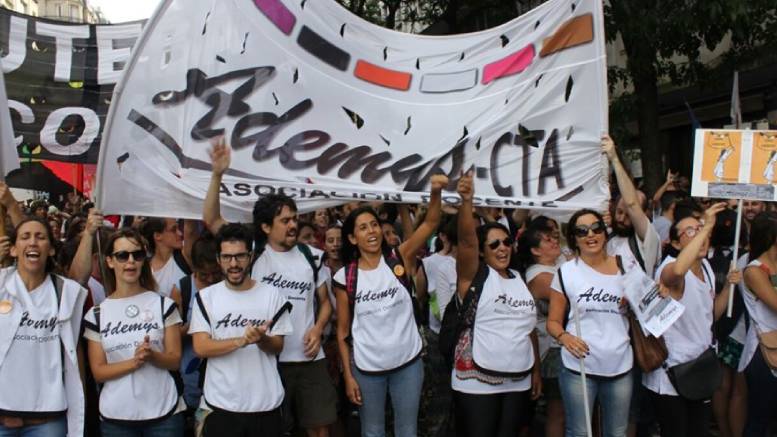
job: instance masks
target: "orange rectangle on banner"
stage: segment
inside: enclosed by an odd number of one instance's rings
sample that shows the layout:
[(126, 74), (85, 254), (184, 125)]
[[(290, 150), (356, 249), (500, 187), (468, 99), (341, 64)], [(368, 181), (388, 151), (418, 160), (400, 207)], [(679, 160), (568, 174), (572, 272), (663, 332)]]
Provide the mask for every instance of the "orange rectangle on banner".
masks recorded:
[(412, 77), (409, 73), (388, 69), (375, 65), (363, 60), (358, 60), (353, 74), (358, 78), (377, 85), (398, 90), (405, 91), (409, 89)]
[(575, 17), (563, 23), (553, 35), (543, 40), (543, 46), (540, 52), (540, 57), (544, 57), (563, 50), (593, 41), (593, 18), (592, 14), (587, 14), (581, 16)]

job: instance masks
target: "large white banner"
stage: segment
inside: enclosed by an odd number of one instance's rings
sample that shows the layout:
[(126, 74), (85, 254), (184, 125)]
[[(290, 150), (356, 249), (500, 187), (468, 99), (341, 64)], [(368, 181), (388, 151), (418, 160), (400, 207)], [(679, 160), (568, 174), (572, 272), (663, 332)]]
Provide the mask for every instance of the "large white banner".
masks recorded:
[(14, 140), (13, 127), (11, 121), (4, 77), (2, 66), (2, 62), (0, 62), (0, 174), (0, 181), (4, 181), (6, 176), (12, 171), (19, 168), (20, 165), (16, 150), (13, 146), (15, 139)]
[(230, 220), (246, 219), (258, 196), (281, 191), (295, 198), (302, 211), (339, 201), (382, 200), (393, 202), (424, 202), (430, 175), (442, 171), (451, 177), (451, 190), (443, 199), (456, 204), (455, 183), (462, 170), (475, 169), (477, 202), (482, 205), (563, 209), (602, 208), (609, 197), (599, 138), (607, 129), (607, 96), (602, 9), (601, 0), (553, 0), (500, 27), (472, 34), (438, 37), (403, 34), (378, 27), (356, 17), (331, 0), (165, 0), (146, 26), (114, 96), (101, 148), (98, 173), (98, 204), (108, 213), (199, 217), (210, 176), (208, 151), (211, 141), (222, 134), (233, 149), (232, 162), (221, 189), (222, 213)]

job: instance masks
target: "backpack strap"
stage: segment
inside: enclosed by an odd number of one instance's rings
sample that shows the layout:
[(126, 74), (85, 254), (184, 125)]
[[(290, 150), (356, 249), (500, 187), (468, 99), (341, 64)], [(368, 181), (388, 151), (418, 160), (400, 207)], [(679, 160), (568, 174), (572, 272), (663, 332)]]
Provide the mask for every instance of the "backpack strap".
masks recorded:
[(193, 287), (192, 275), (187, 275), (179, 281), (179, 286), (181, 294), (182, 304), (181, 312), (181, 316), (183, 323), (187, 323), (189, 318), (189, 309)]
[(385, 257), (386, 262), (392, 272), (406, 289), (410, 293), (411, 297), (415, 295), (415, 287), (409, 276), (401, 258), (396, 250), (392, 249), (389, 256)]
[(645, 263), (638, 246), (636, 234), (632, 234), (627, 239), (630, 250), (643, 271), (646, 272)]
[[(621, 274), (625, 274), (625, 270), (624, 268), (622, 259), (620, 255), (616, 255), (616, 263)], [(644, 265), (643, 267), (643, 272), (644, 270)]]
[(180, 250), (173, 250), (173, 258), (178, 268), (182, 271), (187, 275), (193, 274), (191, 268)]
[(318, 283), (319, 273), (321, 266), (321, 261), (318, 256), (314, 255), (308, 245), (303, 243), (298, 243), (297, 247), (300, 251), (304, 255), (310, 266), (313, 271), (313, 275), (314, 279), (313, 288), (315, 289)]
[(345, 280), (345, 290), (348, 297), (348, 301), (352, 311), (355, 301), (355, 296), (357, 288), (358, 272), (358, 260), (354, 260), (344, 266)]
[[(559, 281), (560, 286), (568, 305), (569, 305), (569, 299), (564, 282), (562, 270), (563, 265), (557, 268), (557, 274)], [(565, 332), (569, 321), (569, 311), (564, 311), (564, 318), (562, 324)]]
[(200, 293), (196, 293), (198, 294), (195, 294), (195, 299), (198, 306), (205, 320), (210, 324), (210, 319), (203, 303), (201, 297)]

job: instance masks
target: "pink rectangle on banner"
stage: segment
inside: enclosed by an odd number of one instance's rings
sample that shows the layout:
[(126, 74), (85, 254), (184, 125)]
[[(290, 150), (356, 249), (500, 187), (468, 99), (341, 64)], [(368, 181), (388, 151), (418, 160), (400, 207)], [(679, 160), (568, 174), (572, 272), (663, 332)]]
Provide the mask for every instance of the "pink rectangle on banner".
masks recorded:
[(508, 56), (502, 59), (486, 65), (484, 69), (482, 83), (487, 84), (496, 79), (507, 76), (519, 73), (525, 70), (533, 61), (535, 54), (534, 46), (530, 44), (519, 51)]
[(296, 22), (296, 18), (288, 8), (279, 0), (254, 0), (255, 5), (262, 11), (267, 18), (271, 21), (286, 35), (290, 35)]

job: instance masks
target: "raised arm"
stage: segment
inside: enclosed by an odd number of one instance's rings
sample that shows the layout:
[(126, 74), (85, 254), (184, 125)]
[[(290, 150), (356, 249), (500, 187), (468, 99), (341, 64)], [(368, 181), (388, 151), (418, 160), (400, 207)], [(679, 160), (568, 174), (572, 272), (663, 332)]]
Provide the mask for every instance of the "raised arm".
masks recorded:
[(209, 186), (204, 203), (203, 216), (203, 221), (211, 233), (215, 235), (222, 226), (227, 223), (221, 215), (220, 206), (220, 194), (221, 184), (224, 172), (229, 168), (230, 162), (231, 149), (225, 143), (222, 136), (213, 146), (209, 152), (213, 169)]
[(67, 273), (68, 277), (76, 281), (85, 286), (90, 278), (92, 270), (92, 266), (93, 244), (95, 236), (103, 222), (103, 215), (99, 210), (92, 208), (89, 212), (84, 232), (82, 233), (80, 242), (69, 269)]
[(6, 210), (11, 220), (13, 227), (16, 227), (24, 218), (24, 214), (13, 195), (9, 187), (4, 182), (0, 182), (0, 203)]
[(456, 263), (457, 277), (457, 291), (460, 298), (464, 299), (473, 280), (478, 268), (478, 244), (476, 232), (476, 224), (473, 215), (473, 205), (474, 185), (472, 175), (472, 171), (468, 171), (458, 182), (457, 191), (462, 200), (458, 216), (458, 243)]
[(438, 227), (441, 219), (441, 191), (448, 183), (448, 178), (444, 175), (433, 175), (430, 180), (431, 186), (431, 196), (427, 213), (425, 219), (411, 235), (400, 245), (398, 249), (405, 266), (414, 265), (415, 257), (418, 250), (426, 244), (426, 242)]
[(670, 168), (667, 172), (666, 180), (664, 184), (657, 190), (652, 199), (654, 208), (655, 210), (655, 205), (659, 205), (662, 196), (674, 182), (675, 177)]
[(702, 228), (685, 248), (683, 248), (674, 262), (665, 266), (661, 273), (660, 282), (665, 286), (669, 288), (671, 296), (676, 299), (682, 298), (683, 292), (684, 279), (685, 275), (697, 260), (700, 251), (705, 242), (709, 237), (715, 224), (717, 214), (725, 208), (725, 203), (721, 202), (715, 204), (705, 211), (704, 216), (704, 224)]
[(638, 238), (642, 241), (644, 241), (650, 221), (641, 206), (638, 197), (636, 188), (617, 155), (616, 147), (613, 141), (607, 134), (602, 137), (602, 148), (613, 167), (616, 177), (618, 187), (627, 209), (627, 213), (630, 219)]

